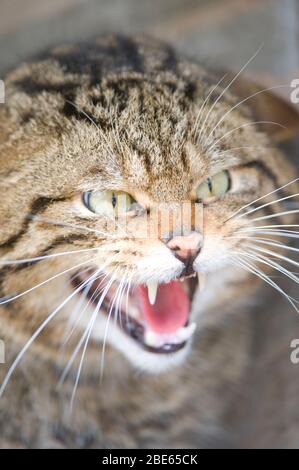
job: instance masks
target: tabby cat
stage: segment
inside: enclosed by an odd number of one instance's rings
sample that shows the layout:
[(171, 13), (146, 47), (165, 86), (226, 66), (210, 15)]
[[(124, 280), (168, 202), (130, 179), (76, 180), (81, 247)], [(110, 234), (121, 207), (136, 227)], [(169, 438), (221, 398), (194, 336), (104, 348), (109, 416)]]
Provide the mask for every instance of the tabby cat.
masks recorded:
[[(275, 143), (288, 138), (299, 128), (296, 111), (270, 93), (236, 75), (211, 72), (191, 60), (179, 56), (172, 48), (151, 38), (104, 36), (88, 44), (60, 46), (11, 71), (6, 78), (6, 103), (0, 106), (0, 273), (1, 307), (0, 337), (5, 341), (6, 363), (0, 366), (1, 386), (0, 413), (1, 447), (225, 447), (238, 445), (238, 430), (226, 421), (238, 398), (238, 384), (244, 379), (250, 359), (251, 331), (250, 306), (262, 279), (280, 291), (279, 283), (268, 274), (271, 269), (296, 277), (281, 265), (280, 250), (296, 217), (285, 206), (298, 191), (295, 172)], [(169, 215), (167, 224), (163, 223), (165, 213)], [(297, 305), (286, 293), (286, 300)]]

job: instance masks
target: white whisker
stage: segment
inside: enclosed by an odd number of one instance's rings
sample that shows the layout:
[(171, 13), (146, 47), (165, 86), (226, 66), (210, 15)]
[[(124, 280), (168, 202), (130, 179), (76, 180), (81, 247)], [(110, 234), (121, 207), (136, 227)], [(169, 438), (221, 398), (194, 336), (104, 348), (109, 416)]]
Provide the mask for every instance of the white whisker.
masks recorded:
[(245, 69), (254, 59), (258, 54), (262, 48), (262, 44), (258, 49), (242, 67), (240, 70), (223, 90), (213, 104), (206, 117), (202, 127), (204, 126), (215, 107), (219, 101), (225, 93), (231, 86), (235, 81), (241, 74)]
[(127, 284), (126, 302), (126, 317), (128, 321), (129, 300), (129, 295), (131, 287), (132, 280), (134, 275), (134, 270), (131, 274), (131, 275)]
[(238, 257), (237, 262), (239, 266), (255, 275), (265, 282), (271, 286), (286, 298), (289, 303), (293, 306), (297, 313), (299, 313), (299, 311), (297, 307), (296, 306), (295, 302), (297, 303), (298, 301), (287, 295), (283, 289), (276, 283), (271, 279), (261, 270), (247, 261), (244, 260), (240, 261), (239, 256), (244, 256), (245, 253), (242, 253), (238, 252)]
[(299, 237), (299, 232), (294, 231), (284, 230), (272, 229), (274, 230), (269, 229), (267, 230), (249, 230), (248, 232), (244, 230), (242, 233), (251, 233), (259, 235), (265, 235), (276, 236), (284, 238), (289, 238), (298, 239)]
[(299, 252), (299, 249), (297, 248), (286, 245), (279, 241), (274, 240), (270, 238), (265, 238), (250, 236), (229, 236), (225, 238), (233, 239), (246, 240), (252, 241), (270, 246), (272, 246), (283, 249), (296, 252)]
[(104, 232), (84, 226), (59, 221), (35, 215), (29, 215), (26, 217), (48, 224), (55, 225), (73, 229), (85, 231), (97, 234), (102, 236), (106, 238), (110, 238), (114, 239), (117, 237), (114, 235), (112, 235), (106, 232)]
[[(76, 306), (69, 319), (68, 320), (65, 330), (63, 338), (61, 342), (60, 351), (62, 353), (64, 353), (64, 349), (66, 345), (76, 328), (76, 327), (83, 315), (81, 309), (85, 301), (86, 303), (88, 296), (93, 283), (89, 283), (85, 288), (83, 292), (81, 293), (79, 301)], [(78, 285), (82, 285), (83, 281)], [(83, 311), (84, 313), (85, 309), (84, 307)], [(80, 312), (79, 316), (78, 312)]]
[[(252, 244), (248, 245), (256, 251), (263, 253), (268, 254), (276, 258), (278, 258), (288, 263), (297, 267), (299, 267), (299, 263), (295, 261), (290, 258), (280, 254), (272, 250), (255, 246)], [(299, 279), (297, 277), (296, 279), (296, 283), (298, 281), (299, 283)]]
[[(228, 73), (226, 73), (209, 92), (202, 104), (198, 112), (195, 122), (194, 127), (193, 133), (195, 136), (201, 123), (202, 117), (202, 112), (207, 104), (210, 97), (220, 84), (226, 77)], [(208, 117), (208, 114), (202, 126), (201, 127), (200, 132), (197, 138), (198, 143), (199, 142), (204, 128), (205, 123)]]
[[(86, 289), (86, 295), (82, 294), (80, 301), (74, 313), (75, 321), (72, 323), (70, 328), (65, 332), (65, 336), (62, 345), (62, 349), (63, 349), (73, 334), (81, 320), (84, 314), (88, 308), (91, 304), (91, 303), (95, 301), (101, 290), (101, 288), (106, 279), (107, 279), (108, 275), (103, 273), (94, 280), (93, 283), (97, 280), (102, 278), (100, 283), (95, 290), (92, 295), (87, 302), (87, 296), (92, 286), (92, 283), (89, 284)], [(81, 312), (80, 310), (85, 301), (86, 304)], [(101, 271), (102, 271), (103, 267), (100, 267)], [(80, 314), (77, 316), (79, 310)]]
[(3, 305), (13, 301), (28, 294), (34, 290), (44, 285), (61, 276), (79, 267), (89, 263), (93, 261), (93, 258), (86, 261), (82, 262), (55, 275), (28, 289), (19, 294), (13, 295), (14, 296), (9, 296), (9, 298), (5, 298), (5, 300), (0, 300), (0, 305)]
[[(271, 225), (256, 226), (240, 227), (242, 228), (238, 229), (239, 232), (246, 231), (252, 231), (260, 229), (266, 229), (270, 230), (272, 227), (273, 231), (279, 232), (280, 231), (284, 231), (288, 232), (289, 230), (280, 229), (280, 227), (295, 228), (295, 227), (298, 228), (299, 226), (299, 224), (269, 224)], [(294, 231), (294, 233), (299, 233), (299, 232)]]
[(276, 89), (282, 88), (289, 87), (289, 84), (282, 84), (284, 85), (279, 85), (266, 88), (260, 90), (240, 101), (235, 105), (228, 110), (220, 119), (218, 122), (210, 132), (205, 142), (205, 147), (213, 133), (229, 114), (239, 106), (243, 104), (250, 99), (262, 93)]
[(95, 247), (95, 248), (82, 249), (76, 250), (66, 251), (68, 252), (51, 253), (47, 255), (39, 256), (32, 258), (28, 258), (13, 260), (14, 259), (8, 260), (0, 260), (0, 264), (7, 265), (13, 265), (22, 264), (41, 261), (42, 260), (54, 258), (69, 255), (81, 253), (85, 252), (96, 251), (100, 248), (99, 247)]
[(276, 189), (271, 191), (256, 199), (246, 204), (233, 213), (228, 219), (226, 219), (224, 223), (225, 223), (235, 216), (243, 210), (261, 200), (291, 185), (292, 184), (293, 184), (299, 180), (299, 178), (296, 178)]
[[(37, 329), (20, 351), (10, 367), (1, 385), (0, 390), (0, 397), (2, 396), (9, 381), (15, 369), (19, 363), (26, 352), (30, 347), (35, 340), (49, 323), (54, 319), (61, 310), (70, 300), (72, 298), (82, 289), (82, 285), (76, 289), (46, 318)], [(92, 276), (84, 283), (83, 287), (94, 277)]]
[(217, 152), (217, 156), (221, 156), (233, 151), (238, 150), (248, 149), (257, 150), (263, 150), (267, 149), (268, 150), (275, 147), (256, 146), (242, 146), (238, 147), (232, 147), (227, 149), (220, 152)]
[(247, 257), (248, 257), (268, 266), (276, 270), (292, 280), (296, 283), (298, 283), (299, 279), (289, 271), (273, 261), (267, 258), (262, 255), (258, 255), (254, 253), (249, 253), (247, 252), (242, 254)]
[[(71, 326), (65, 333), (65, 337), (62, 344), (62, 350), (66, 344), (69, 340), (76, 328), (79, 323), (85, 312), (92, 302), (94, 302), (99, 294), (100, 290), (107, 278), (110, 274), (104, 272), (96, 278), (96, 280), (101, 279), (101, 280), (95, 291), (90, 298), (86, 304), (84, 308), (77, 317), (77, 314), (80, 309), (82, 305), (86, 300), (84, 297), (84, 292), (81, 298), (79, 304), (74, 313), (75, 321)], [(115, 255), (111, 257), (110, 256), (108, 261), (100, 266), (101, 273), (109, 264), (111, 264), (118, 255)], [(92, 284), (87, 287), (87, 295), (92, 285)]]
[(61, 376), (59, 381), (58, 386), (61, 386), (65, 380), (74, 361), (83, 343), (87, 336), (89, 331), (89, 327), (94, 317), (94, 313), (100, 310), (103, 301), (108, 291), (115, 279), (114, 275), (108, 282), (103, 292), (92, 316), (89, 322), (85, 331), (81, 337), (68, 362)]
[(119, 290), (121, 287), (123, 281), (124, 281), (126, 274), (128, 270), (127, 270), (121, 280), (116, 293), (113, 299), (111, 304), (106, 322), (104, 334), (104, 335), (101, 358), (100, 373), (100, 379), (102, 382), (103, 378), (104, 369), (105, 355), (105, 350), (108, 333), (108, 330), (110, 319), (114, 305), (116, 301)]
[(211, 146), (207, 148), (207, 151), (210, 151), (223, 139), (234, 132), (242, 128), (258, 124), (263, 124), (276, 125), (282, 128), (285, 128), (285, 126), (273, 121), (255, 121), (253, 122), (248, 122), (244, 124), (234, 128), (229, 131), (228, 131), (214, 142)]
[(116, 302), (115, 309), (114, 321), (116, 325), (118, 318), (119, 320), (121, 328), (122, 326), (122, 320), (120, 306), (121, 308), (121, 302), (124, 290), (125, 290), (126, 285), (123, 278), (121, 282), (121, 286), (119, 291), (118, 298)]
[(251, 222), (256, 222), (256, 221), (269, 219), (287, 215), (297, 213), (299, 212), (299, 208), (298, 210), (294, 210), (279, 212), (278, 213), (269, 215), (256, 218), (252, 219), (251, 218)]
[(274, 204), (293, 198), (299, 196), (299, 193), (297, 193), (277, 199), (273, 201), (269, 202), (257, 207), (250, 210), (237, 216), (236, 218), (238, 219), (242, 217), (247, 216), (252, 213), (262, 209), (273, 204)]
[(113, 149), (110, 144), (104, 132), (96, 122), (81, 108), (71, 101), (66, 99), (65, 101), (71, 105), (87, 118), (95, 127), (100, 133), (106, 143), (108, 152), (112, 158), (114, 158), (114, 154)]
[(75, 397), (79, 381), (84, 360), (84, 359), (89, 341), (93, 328), (94, 324), (99, 312), (102, 305), (104, 299), (110, 287), (115, 279), (115, 277), (113, 277), (108, 283), (95, 309), (92, 317), (90, 323), (90, 325), (87, 330), (87, 334), (84, 345), (79, 365), (73, 390), (71, 398), (70, 406), (70, 410), (72, 411)]

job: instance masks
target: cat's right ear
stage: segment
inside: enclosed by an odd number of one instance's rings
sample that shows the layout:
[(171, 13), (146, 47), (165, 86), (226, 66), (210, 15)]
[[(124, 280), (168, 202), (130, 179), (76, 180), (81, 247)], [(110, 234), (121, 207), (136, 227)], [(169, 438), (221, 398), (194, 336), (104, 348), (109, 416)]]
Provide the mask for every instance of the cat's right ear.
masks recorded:
[[(274, 90), (266, 90), (267, 86), (261, 86), (254, 81), (245, 77), (238, 77), (229, 87), (232, 93), (238, 96), (242, 100), (246, 100), (243, 104), (249, 107), (256, 121), (261, 121), (274, 122), (278, 124), (261, 125), (262, 130), (267, 132), (273, 140), (279, 143), (289, 140), (299, 134), (299, 108), (294, 106), (291, 102), (291, 95), (294, 90), (290, 85), (290, 95), (289, 102), (276, 94)], [(228, 72), (225, 79), (220, 85), (226, 87), (234, 79), (235, 74)], [(299, 96), (299, 84), (297, 96)]]

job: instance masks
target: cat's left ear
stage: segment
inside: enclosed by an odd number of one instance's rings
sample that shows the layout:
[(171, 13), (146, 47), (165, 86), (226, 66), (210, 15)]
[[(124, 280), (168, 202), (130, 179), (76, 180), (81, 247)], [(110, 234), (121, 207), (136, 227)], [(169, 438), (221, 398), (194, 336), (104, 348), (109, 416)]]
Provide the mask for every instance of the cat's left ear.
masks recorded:
[[(289, 88), (289, 102), (276, 94), (274, 90), (263, 91), (268, 86), (261, 86), (249, 79), (244, 77), (240, 78), (238, 77), (229, 88), (235, 94), (240, 97), (240, 100), (244, 100), (251, 95), (257, 94), (249, 99), (244, 103), (250, 108), (256, 121), (271, 121), (280, 125), (261, 125), (261, 128), (271, 136), (271, 138), (277, 142), (283, 142), (292, 138), (299, 134), (299, 109), (292, 105), (291, 100), (291, 95), (295, 88)], [(235, 76), (233, 73), (228, 73), (225, 80), (227, 85)], [(299, 89), (296, 95), (299, 96)]]

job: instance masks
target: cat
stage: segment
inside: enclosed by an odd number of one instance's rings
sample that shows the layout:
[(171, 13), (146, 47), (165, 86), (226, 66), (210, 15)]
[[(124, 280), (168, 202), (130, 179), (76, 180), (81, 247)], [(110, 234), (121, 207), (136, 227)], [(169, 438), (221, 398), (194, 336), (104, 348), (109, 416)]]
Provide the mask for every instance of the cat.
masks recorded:
[[(285, 102), (236, 74), (212, 72), (190, 59), (182, 57), (169, 46), (152, 38), (105, 35), (89, 43), (59, 46), (9, 72), (5, 80), (6, 100), (0, 107), (0, 292), (0, 336), (5, 342), (6, 365), (1, 365), (0, 446), (5, 448), (88, 447), (198, 448), (238, 446), (238, 430), (224, 424), (238, 397), (239, 387), (249, 368), (252, 333), (250, 312), (263, 280), (279, 290), (278, 284), (268, 276), (270, 269), (279, 270), (280, 258), (274, 258), (286, 236), (276, 225), (291, 225), (296, 218), (283, 205), (298, 191), (295, 171), (277, 144), (295, 134), (299, 126), (298, 114)], [(169, 217), (167, 228), (161, 222), (162, 205)], [(186, 221), (181, 215), (184, 204), (188, 207)]]

